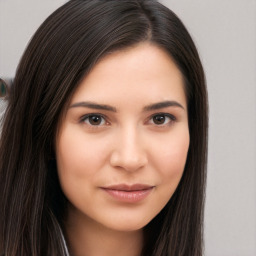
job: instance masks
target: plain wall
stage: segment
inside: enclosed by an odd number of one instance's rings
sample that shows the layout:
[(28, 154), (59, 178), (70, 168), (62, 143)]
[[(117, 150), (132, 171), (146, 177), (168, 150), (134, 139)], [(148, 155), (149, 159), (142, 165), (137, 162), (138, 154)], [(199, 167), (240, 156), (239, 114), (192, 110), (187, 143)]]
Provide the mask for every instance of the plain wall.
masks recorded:
[[(199, 50), (203, 64), (205, 68), (208, 85), (210, 110), (208, 178), (205, 223), (205, 256), (256, 256), (256, 250), (256, 0), (165, 0), (161, 1), (175, 12), (183, 21), (192, 35)], [(48, 15), (65, 1), (61, 0), (0, 0), (0, 77), (13, 77), (19, 60), (30, 38), (37, 28)]]

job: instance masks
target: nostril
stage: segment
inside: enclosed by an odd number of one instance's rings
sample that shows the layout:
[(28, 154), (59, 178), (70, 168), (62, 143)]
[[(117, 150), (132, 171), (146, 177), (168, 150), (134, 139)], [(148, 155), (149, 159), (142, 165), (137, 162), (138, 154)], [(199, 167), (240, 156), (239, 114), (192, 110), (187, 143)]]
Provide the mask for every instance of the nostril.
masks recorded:
[(123, 154), (120, 152), (113, 152), (111, 156), (110, 163), (113, 167), (121, 169), (128, 171), (136, 171), (146, 166), (148, 161), (147, 160), (146, 154), (142, 153), (137, 155), (128, 155)]

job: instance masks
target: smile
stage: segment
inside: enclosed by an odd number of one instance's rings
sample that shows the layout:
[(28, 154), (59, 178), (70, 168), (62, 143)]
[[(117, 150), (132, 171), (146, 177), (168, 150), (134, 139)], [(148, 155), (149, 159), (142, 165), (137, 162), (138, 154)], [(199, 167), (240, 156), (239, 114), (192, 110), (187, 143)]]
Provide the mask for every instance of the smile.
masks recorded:
[(147, 197), (152, 191), (154, 187), (154, 186), (145, 185), (141, 184), (128, 185), (122, 184), (118, 184), (120, 185), (115, 185), (107, 187), (102, 188), (106, 193), (116, 200), (123, 202), (131, 203), (135, 203), (141, 201)]

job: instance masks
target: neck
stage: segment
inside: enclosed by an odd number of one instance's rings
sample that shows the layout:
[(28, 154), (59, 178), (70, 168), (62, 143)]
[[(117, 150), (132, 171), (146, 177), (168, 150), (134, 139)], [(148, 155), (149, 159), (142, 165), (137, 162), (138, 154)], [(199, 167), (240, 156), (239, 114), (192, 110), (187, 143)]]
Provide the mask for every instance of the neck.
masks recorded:
[(124, 231), (114, 230), (104, 226), (98, 223), (86, 216), (80, 214), (76, 212), (71, 211), (68, 215), (65, 230), (66, 228), (67, 240), (71, 256), (111, 256), (115, 255), (124, 256), (139, 256), (141, 255), (143, 240), (143, 230), (128, 231)]

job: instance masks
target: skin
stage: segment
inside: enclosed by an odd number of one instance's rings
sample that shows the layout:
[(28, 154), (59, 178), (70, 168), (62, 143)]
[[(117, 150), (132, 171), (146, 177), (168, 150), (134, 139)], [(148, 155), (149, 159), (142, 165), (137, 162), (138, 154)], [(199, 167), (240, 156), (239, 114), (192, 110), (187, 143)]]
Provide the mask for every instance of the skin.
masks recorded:
[[(67, 216), (66, 231), (72, 255), (79, 256), (109, 255), (130, 256), (139, 256), (143, 245), (143, 227), (151, 221), (165, 206), (175, 191), (182, 176), (189, 146), (189, 137), (187, 105), (182, 75), (168, 54), (156, 46), (146, 42), (128, 49), (112, 53), (101, 60), (84, 79), (75, 92), (61, 123), (56, 141), (56, 153), (59, 179), (63, 191), (70, 203)], [(103, 188), (117, 184), (143, 184), (152, 187), (146, 197), (136, 202), (124, 202), (112, 197)]]

